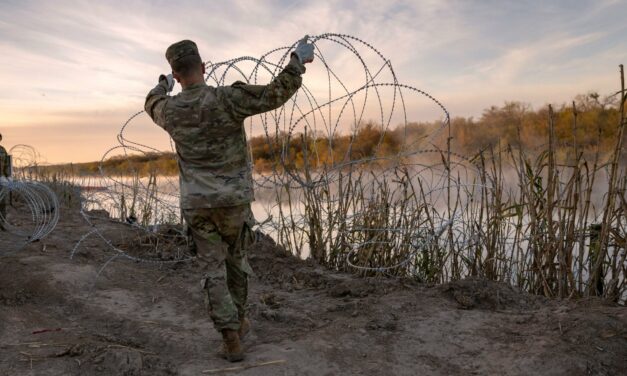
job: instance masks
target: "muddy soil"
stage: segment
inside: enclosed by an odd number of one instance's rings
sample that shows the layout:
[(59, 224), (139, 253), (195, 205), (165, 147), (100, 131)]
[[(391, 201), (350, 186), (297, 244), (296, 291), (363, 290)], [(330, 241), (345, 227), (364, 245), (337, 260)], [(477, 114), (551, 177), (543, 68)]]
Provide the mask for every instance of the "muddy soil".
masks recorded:
[[(249, 255), (256, 275), (251, 281), (250, 301), (253, 332), (245, 341), (246, 360), (232, 365), (216, 355), (222, 340), (213, 328), (203, 307), (197, 266), (192, 262), (159, 265), (115, 259), (99, 272), (113, 254), (102, 240), (90, 236), (71, 261), (69, 255), (77, 241), (92, 228), (73, 210), (65, 209), (57, 229), (47, 238), (0, 259), (0, 375), (192, 375), (215, 374), (270, 375), (627, 375), (627, 309), (597, 300), (555, 301), (520, 293), (503, 284), (478, 279), (433, 286), (385, 278), (357, 278), (352, 275), (332, 272), (310, 262), (291, 257), (264, 236)], [(129, 227), (103, 221), (100, 225), (123, 240)]]

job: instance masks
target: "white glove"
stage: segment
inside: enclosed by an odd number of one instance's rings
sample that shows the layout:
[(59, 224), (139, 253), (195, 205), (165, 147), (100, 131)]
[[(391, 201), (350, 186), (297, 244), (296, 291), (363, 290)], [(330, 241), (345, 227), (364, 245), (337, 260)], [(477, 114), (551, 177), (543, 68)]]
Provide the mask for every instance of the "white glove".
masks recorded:
[(307, 42), (309, 36), (305, 35), (298, 43), (296, 49), (292, 52), (292, 56), (294, 55), (297, 57), (301, 64), (311, 63), (314, 59), (314, 48), (313, 44)]
[(166, 82), (167, 88), (167, 92), (171, 92), (174, 86), (174, 80), (172, 74), (165, 75), (161, 74), (159, 78), (159, 82), (163, 81), (164, 79)]

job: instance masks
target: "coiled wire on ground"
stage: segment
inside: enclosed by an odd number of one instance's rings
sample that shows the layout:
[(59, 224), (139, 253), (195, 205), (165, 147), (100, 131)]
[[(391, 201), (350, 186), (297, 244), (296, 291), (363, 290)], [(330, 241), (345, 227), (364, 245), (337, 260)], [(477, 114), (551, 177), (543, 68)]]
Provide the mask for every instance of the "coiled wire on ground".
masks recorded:
[[(446, 189), (460, 189), (475, 177), (476, 168), (471, 161), (446, 149), (442, 134), (450, 130), (450, 114), (442, 103), (425, 91), (400, 82), (391, 62), (375, 47), (359, 38), (347, 34), (326, 33), (309, 38), (315, 46), (316, 61), (309, 69), (323, 69), (326, 77), (326, 89), (322, 88), (321, 82), (312, 82), (306, 75), (301, 88), (283, 107), (251, 118), (246, 122), (250, 128), (249, 135), (261, 127), (265, 141), (275, 160), (281, 161), (272, 166), (272, 172), (256, 175), (255, 183), (258, 190), (279, 190), (287, 188), (296, 190), (315, 189), (319, 186), (338, 183), (343, 171), (353, 168), (370, 169), (383, 160), (403, 161), (403, 167), (411, 170), (413, 180), (427, 173), (432, 179), (424, 194), (433, 209), (446, 198)], [(381, 134), (373, 150), (378, 150), (394, 122), (400, 123), (406, 137), (408, 130), (407, 96), (425, 99), (441, 113), (440, 125), (422, 138), (410, 140), (405, 137), (398, 155), (375, 156), (355, 158), (351, 152), (356, 136), (366, 123), (366, 119), (374, 117)], [(273, 49), (259, 57), (245, 56), (219, 62), (206, 62), (206, 80), (209, 85), (220, 86), (239, 80), (251, 84), (266, 84), (281, 71), (296, 43)], [(329, 167), (305, 178), (303, 174), (291, 167), (289, 148), (297, 132), (326, 137), (329, 145), (325, 147), (314, 147), (311, 154), (319, 161), (322, 156), (330, 152), (334, 138), (350, 128), (350, 145), (344, 155), (332, 155)], [(384, 230), (396, 234), (416, 233), (412, 245), (414, 252), (394, 265), (369, 266), (357, 265), (349, 259), (367, 243), (352, 243), (345, 253), (349, 266), (363, 270), (383, 271), (404, 266), (424, 248), (438, 241), (444, 231), (454, 228), (457, 221), (464, 221), (461, 213), (453, 214), (438, 216), (439, 223), (434, 224), (436, 231), (428, 234), (417, 229), (403, 228), (389, 228)], [(161, 210), (175, 216), (180, 213), (177, 197), (177, 182), (175, 178), (163, 177), (164, 183), (157, 189), (139, 178), (134, 187), (123, 179), (106, 172), (101, 162), (101, 175), (110, 188), (133, 190), (139, 194), (139, 200), (156, 202)], [(143, 111), (138, 111), (123, 124), (117, 137), (118, 143), (103, 154), (102, 161), (121, 153), (125, 156), (158, 152), (158, 148), (127, 138), (126, 131), (139, 116), (145, 116)], [(303, 213), (298, 213), (299, 208), (291, 206), (289, 218), (277, 218), (270, 214), (261, 224), (261, 228), (272, 233), (288, 227), (302, 232), (307, 226)], [(98, 225), (90, 222), (92, 229), (85, 237), (96, 235), (114, 251), (114, 259), (121, 256), (137, 261), (162, 262), (158, 260), (136, 258), (111, 244)], [(344, 66), (349, 65), (352, 77), (361, 70), (362, 79), (359, 83), (342, 78), (334, 61), (339, 55)], [(351, 232), (367, 231), (360, 222), (360, 213), (356, 210), (347, 218)], [(430, 154), (440, 161), (444, 154), (450, 162), (423, 163), (416, 159)], [(393, 179), (394, 171), (377, 166), (379, 177)], [(84, 201), (87, 206), (82, 212), (88, 222), (91, 218), (87, 208), (94, 208), (94, 197)], [(285, 204), (278, 193), (272, 211)], [(73, 248), (73, 256), (84, 239)], [(108, 199), (119, 200), (115, 192)], [(327, 203), (332, 206), (338, 204), (332, 200)], [(353, 64), (345, 62), (354, 57)], [(464, 175), (464, 181), (459, 180), (459, 175)], [(325, 215), (331, 215), (332, 207)], [(181, 260), (191, 260), (191, 256)]]
[(0, 232), (0, 256), (19, 250), (29, 243), (43, 239), (54, 230), (59, 220), (59, 202), (55, 193), (46, 185), (37, 181), (19, 180), (10, 180), (0, 184), (0, 200), (5, 200), (8, 215), (4, 217), (0, 212), (0, 223), (5, 230)]

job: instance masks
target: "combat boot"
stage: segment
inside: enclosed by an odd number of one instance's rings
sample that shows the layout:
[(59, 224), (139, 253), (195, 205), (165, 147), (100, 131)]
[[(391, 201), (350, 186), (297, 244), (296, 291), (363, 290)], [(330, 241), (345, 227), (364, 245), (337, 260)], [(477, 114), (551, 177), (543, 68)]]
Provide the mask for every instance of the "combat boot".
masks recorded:
[(231, 362), (237, 362), (243, 360), (244, 356), (239, 337), (237, 331), (229, 329), (222, 330), (223, 342), (222, 350), (220, 351), (220, 355), (224, 358)]
[(251, 328), (251, 324), (248, 318), (244, 317), (240, 320), (240, 327), (238, 331), (238, 333), (240, 340), (243, 340), (246, 335), (250, 332)]

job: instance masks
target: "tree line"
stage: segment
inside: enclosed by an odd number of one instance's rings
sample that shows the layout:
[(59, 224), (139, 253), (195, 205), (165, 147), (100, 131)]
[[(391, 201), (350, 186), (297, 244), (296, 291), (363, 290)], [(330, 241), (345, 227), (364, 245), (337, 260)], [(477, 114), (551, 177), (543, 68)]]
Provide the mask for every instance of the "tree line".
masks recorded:
[[(330, 167), (350, 161), (372, 158), (381, 158), (383, 164), (386, 157), (393, 157), (416, 149), (417, 145), (426, 148), (431, 147), (423, 142), (441, 126), (441, 122), (411, 122), (406, 125), (386, 129), (369, 120), (351, 133), (339, 133), (331, 136), (320, 133), (311, 135), (302, 133), (254, 136), (249, 140), (255, 171), (262, 173), (285, 167), (293, 169)], [(549, 109), (546, 105), (534, 111), (530, 105), (520, 102), (507, 102), (502, 106), (493, 106), (484, 110), (480, 118), (466, 117), (452, 118), (450, 131), (452, 148), (456, 153), (471, 156), (485, 150), (510, 146), (531, 150), (540, 147), (548, 138)], [(615, 100), (611, 97), (602, 98), (596, 93), (577, 96), (571, 104), (564, 104), (554, 109), (553, 121), (558, 150), (565, 153), (576, 145), (582, 153), (609, 152), (617, 135), (620, 116)], [(175, 153), (164, 152), (112, 157), (102, 162), (102, 168), (107, 175), (119, 175), (138, 174), (143, 177), (151, 174), (176, 175), (178, 170)], [(40, 167), (51, 173), (61, 172), (74, 175), (98, 175), (101, 161)]]

